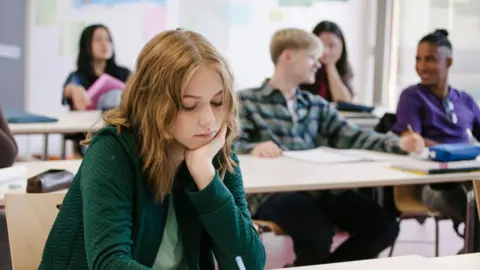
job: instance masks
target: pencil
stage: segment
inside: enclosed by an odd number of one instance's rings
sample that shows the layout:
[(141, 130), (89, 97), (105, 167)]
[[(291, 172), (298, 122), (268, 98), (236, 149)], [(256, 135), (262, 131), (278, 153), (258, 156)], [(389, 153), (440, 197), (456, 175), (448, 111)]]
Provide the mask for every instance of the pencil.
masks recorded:
[(237, 263), (239, 270), (246, 270), (246, 268), (241, 257), (239, 256), (238, 255), (235, 259)]
[(408, 125), (408, 129), (411, 136), (414, 141), (415, 143), (416, 141), (415, 132), (413, 130), (411, 125), (409, 123)]

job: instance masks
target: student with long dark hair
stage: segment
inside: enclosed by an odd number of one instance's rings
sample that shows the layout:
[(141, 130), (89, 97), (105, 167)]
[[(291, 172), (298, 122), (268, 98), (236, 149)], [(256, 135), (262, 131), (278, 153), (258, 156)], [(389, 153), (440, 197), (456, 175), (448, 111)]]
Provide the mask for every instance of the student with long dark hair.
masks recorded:
[(323, 21), (316, 25), (312, 32), (316, 36), (323, 42), (325, 50), (320, 60), (321, 65), (316, 74), (315, 83), (301, 86), (301, 88), (324, 98), (328, 101), (338, 101), (351, 102), (354, 96), (354, 92), (351, 83), (353, 76), (350, 64), (349, 65), (345, 38), (340, 28), (336, 23), (329, 21)]
[(77, 71), (70, 73), (64, 85), (62, 103), (67, 104), (73, 110), (85, 110), (91, 102), (87, 94), (88, 89), (101, 75), (105, 73), (114, 77), (124, 82), (128, 79), (130, 72), (127, 68), (117, 65), (115, 60), (115, 56), (111, 34), (106, 26), (99, 24), (95, 24), (89, 26), (84, 29), (81, 35), (79, 45), (79, 52), (77, 60)]

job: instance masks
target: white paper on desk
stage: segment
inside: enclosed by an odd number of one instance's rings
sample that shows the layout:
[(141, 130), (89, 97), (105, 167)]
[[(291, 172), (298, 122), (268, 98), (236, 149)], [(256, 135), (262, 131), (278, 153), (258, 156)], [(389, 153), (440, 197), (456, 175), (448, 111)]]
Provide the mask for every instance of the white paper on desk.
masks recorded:
[(283, 155), (288, 157), (307, 161), (324, 164), (331, 163), (339, 163), (348, 162), (359, 161), (363, 160), (363, 158), (356, 156), (347, 155), (339, 153), (333, 149), (322, 147), (318, 148), (312, 149), (311, 150), (291, 151), (287, 151), (283, 152)]
[(339, 149), (335, 151), (337, 151), (342, 154), (351, 156), (355, 156), (362, 159), (362, 160), (375, 161), (381, 162), (384, 161), (390, 161), (395, 160), (402, 156), (395, 154), (380, 152), (371, 150), (357, 149)]
[(27, 170), (25, 166), (14, 166), (8, 168), (0, 169), (0, 183), (4, 183), (20, 179), (26, 179), (27, 177)]

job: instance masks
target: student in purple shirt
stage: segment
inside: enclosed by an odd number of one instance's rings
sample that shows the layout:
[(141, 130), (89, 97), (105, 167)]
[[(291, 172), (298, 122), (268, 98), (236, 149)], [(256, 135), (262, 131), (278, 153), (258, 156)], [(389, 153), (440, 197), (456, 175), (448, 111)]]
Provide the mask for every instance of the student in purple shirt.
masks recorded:
[[(397, 121), (393, 128), (394, 132), (408, 137), (408, 125), (425, 139), (427, 146), (439, 143), (469, 143), (468, 128), (476, 139), (480, 140), (480, 110), (475, 101), (470, 95), (453, 87), (448, 84), (448, 73), (452, 63), (452, 46), (447, 37), (449, 33), (445, 30), (437, 30), (423, 37), (418, 44), (416, 59), (416, 70), (421, 80), (419, 84), (411, 86), (404, 90), (400, 97), (397, 110)], [(430, 186), (420, 186), (418, 195), (425, 204), (451, 218), (457, 224), (465, 221), (466, 209), (466, 198), (460, 184), (438, 184)]]

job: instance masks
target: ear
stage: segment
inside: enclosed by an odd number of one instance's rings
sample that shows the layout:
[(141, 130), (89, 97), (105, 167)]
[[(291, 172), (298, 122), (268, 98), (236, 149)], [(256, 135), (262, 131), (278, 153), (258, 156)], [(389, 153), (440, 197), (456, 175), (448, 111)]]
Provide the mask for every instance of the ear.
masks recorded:
[(453, 62), (453, 58), (450, 56), (448, 56), (446, 60), (447, 60), (447, 68), (450, 68)]
[(289, 60), (292, 58), (292, 51), (289, 49), (285, 49), (287, 50), (284, 50), (281, 56), (283, 59), (288, 61)]

